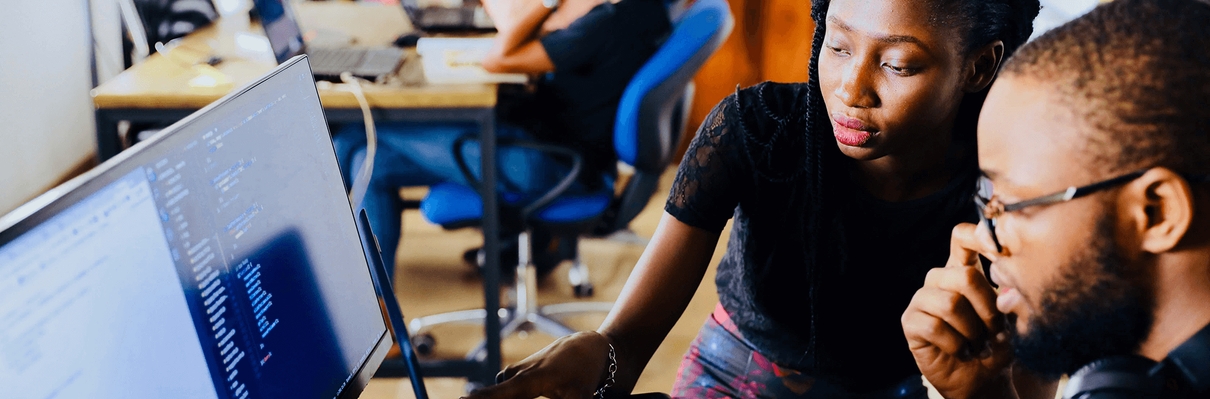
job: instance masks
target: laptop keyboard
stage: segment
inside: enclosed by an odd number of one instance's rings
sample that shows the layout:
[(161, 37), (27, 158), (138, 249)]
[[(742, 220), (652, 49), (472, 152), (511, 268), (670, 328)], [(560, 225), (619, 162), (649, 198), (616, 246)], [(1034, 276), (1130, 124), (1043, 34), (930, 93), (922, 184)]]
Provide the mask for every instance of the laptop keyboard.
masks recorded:
[[(399, 64), (403, 57), (403, 50), (396, 48), (373, 48), (365, 51), (364, 57), (360, 65), (360, 69), (364, 71), (370, 71), (372, 75), (384, 74), (388, 74), (394, 71)], [(376, 71), (384, 71), (381, 73), (372, 73)]]
[(428, 26), (449, 27), (466, 25), (471, 22), (468, 14), (466, 10), (454, 8), (428, 8), (423, 11), (421, 26)]
[(314, 71), (335, 71), (336, 74), (343, 71), (354, 72), (361, 63), (366, 54), (365, 49), (345, 48), (325, 48), (307, 52)]
[(402, 49), (390, 47), (382, 48), (332, 48), (312, 49), (308, 50), (313, 72), (317, 75), (326, 76), (337, 76), (343, 72), (349, 72), (355, 76), (373, 79), (379, 76), (388, 75), (394, 72), (405, 55)]

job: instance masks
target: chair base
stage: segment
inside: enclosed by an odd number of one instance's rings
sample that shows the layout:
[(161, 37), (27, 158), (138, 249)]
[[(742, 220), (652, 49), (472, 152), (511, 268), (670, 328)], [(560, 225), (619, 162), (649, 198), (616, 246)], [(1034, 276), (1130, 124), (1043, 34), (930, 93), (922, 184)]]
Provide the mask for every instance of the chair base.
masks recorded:
[[(525, 277), (515, 279), (514, 289), (515, 303), (511, 306), (496, 310), (502, 325), (500, 333), (502, 339), (519, 332), (536, 331), (558, 338), (577, 332), (559, 321), (560, 317), (591, 313), (608, 313), (613, 307), (613, 302), (575, 302), (554, 304), (538, 307), (536, 299), (536, 270), (529, 258), (530, 243), (528, 233), (523, 233), (519, 236), (518, 245), (519, 262), (517, 266), (516, 275)], [(487, 315), (486, 309), (474, 309), (437, 314), (416, 318), (409, 323), (409, 329), (417, 336), (413, 341), (417, 352), (423, 355), (431, 354), (436, 341), (426, 330), (438, 325), (453, 324), (482, 324)], [(586, 266), (577, 258), (569, 274), (578, 296), (583, 289), (591, 295), (592, 287), (588, 280), (588, 272)], [(483, 360), (486, 356), (486, 342), (481, 342), (465, 355), (470, 360)]]
[[(502, 321), (501, 338), (508, 337), (518, 333), (536, 331), (554, 337), (560, 337), (572, 334), (577, 331), (558, 320), (558, 316), (593, 313), (608, 313), (613, 306), (612, 302), (577, 302), (557, 304), (542, 307), (536, 312), (514, 315), (516, 308), (502, 308), (497, 311)], [(448, 324), (481, 324), (486, 315), (485, 309), (475, 309), (445, 313), (413, 319), (409, 328), (430, 328), (434, 326)], [(414, 340), (417, 352), (423, 355), (431, 354), (437, 340), (428, 332), (421, 332)], [(486, 342), (481, 342), (466, 354), (467, 360), (482, 360), (486, 355)]]

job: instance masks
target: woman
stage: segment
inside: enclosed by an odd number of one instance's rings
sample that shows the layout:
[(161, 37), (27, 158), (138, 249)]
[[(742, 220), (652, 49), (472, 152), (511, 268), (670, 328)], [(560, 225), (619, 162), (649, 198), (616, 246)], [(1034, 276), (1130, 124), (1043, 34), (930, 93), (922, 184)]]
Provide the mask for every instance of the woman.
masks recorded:
[(726, 254), (718, 267), (717, 286), (721, 303), (701, 331), (682, 364), (672, 395), (685, 397), (924, 398), (926, 394), (898, 320), (929, 269), (945, 264), (952, 227), (976, 219), (972, 198), (977, 174), (973, 136), (978, 111), (1000, 63), (1029, 37), (1039, 4), (1032, 0), (814, 0), (812, 15), (817, 25), (808, 84), (759, 84), (724, 99), (705, 120), (682, 162), (660, 225), (612, 311), (600, 329), (563, 338), (498, 376), (506, 382), (471, 397), (587, 397), (605, 385), (611, 395), (629, 392), (649, 359), (684, 310), (704, 274), (725, 222), (735, 218)]

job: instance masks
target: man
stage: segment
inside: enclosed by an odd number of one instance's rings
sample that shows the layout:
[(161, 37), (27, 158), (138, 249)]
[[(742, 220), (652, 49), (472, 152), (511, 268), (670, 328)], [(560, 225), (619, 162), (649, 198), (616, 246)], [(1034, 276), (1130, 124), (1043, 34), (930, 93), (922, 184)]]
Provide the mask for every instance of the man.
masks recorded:
[[(978, 201), (986, 216), (981, 224), (956, 227), (948, 266), (932, 271), (902, 318), (908, 343), (924, 376), (947, 398), (1052, 397), (1054, 393), (1018, 377), (1030, 374), (1052, 381), (1064, 374), (1073, 376), (1063, 395), (1074, 398), (1204, 398), (1210, 395), (1210, 211), (1210, 112), (1205, 102), (1210, 93), (1210, 3), (1193, 0), (1116, 0), (1025, 45), (1005, 66), (990, 93), (979, 121), (979, 163), (986, 177)], [(980, 272), (977, 253), (992, 261), (989, 278), (999, 286), (996, 292)]]
[[(601, 175), (614, 173), (615, 165), (612, 137), (617, 104), (630, 79), (657, 49), (671, 28), (664, 0), (485, 0), (484, 5), (498, 31), (491, 51), (483, 61), (483, 67), (492, 72), (524, 73), (538, 76), (534, 92), (514, 98), (502, 96), (498, 112), (497, 136), (503, 140), (497, 151), (501, 192), (535, 199), (562, 179), (572, 169), (569, 160), (535, 150), (506, 144), (511, 139), (532, 140), (569, 147), (584, 156), (580, 182), (572, 191), (598, 188), (603, 183)], [(458, 137), (476, 133), (471, 126), (450, 124), (386, 124), (378, 126), (379, 146), (365, 205), (375, 232), (383, 243), (383, 260), (393, 266), (399, 240), (402, 205), (397, 189), (404, 186), (423, 186), (446, 182), (466, 183), (454, 157), (453, 144)], [(364, 126), (353, 124), (336, 135), (336, 148), (347, 177), (360, 168), (365, 156)], [(463, 148), (464, 162), (477, 174), (480, 165), (478, 144), (471, 139)], [(515, 269), (506, 262), (502, 262), (506, 272)], [(515, 259), (516, 249), (504, 251)], [(534, 248), (544, 248), (543, 244), (535, 243)]]

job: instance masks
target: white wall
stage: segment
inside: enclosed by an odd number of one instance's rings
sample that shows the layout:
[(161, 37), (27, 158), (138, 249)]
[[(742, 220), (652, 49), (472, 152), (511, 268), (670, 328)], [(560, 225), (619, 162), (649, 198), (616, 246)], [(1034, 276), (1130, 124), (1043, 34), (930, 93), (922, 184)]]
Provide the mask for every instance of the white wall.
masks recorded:
[(5, 11), (0, 14), (0, 214), (4, 214), (49, 188), (73, 168), (95, 153), (95, 128), (89, 92), (91, 85), (88, 0), (5, 1)]
[(1035, 21), (1034, 26), (1034, 30), (1031, 40), (1036, 37), (1049, 30), (1059, 26), (1092, 10), (1100, 3), (1107, 1), (1105, 0), (1041, 0), (1042, 9)]

